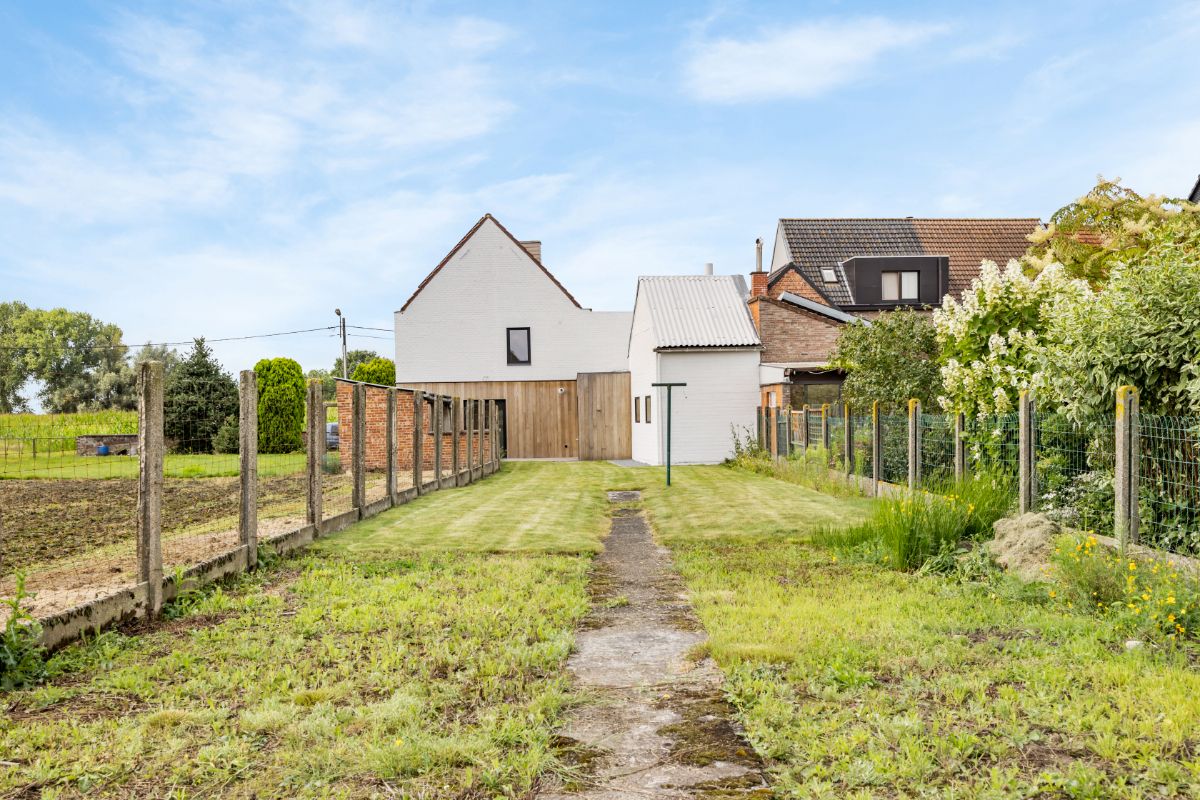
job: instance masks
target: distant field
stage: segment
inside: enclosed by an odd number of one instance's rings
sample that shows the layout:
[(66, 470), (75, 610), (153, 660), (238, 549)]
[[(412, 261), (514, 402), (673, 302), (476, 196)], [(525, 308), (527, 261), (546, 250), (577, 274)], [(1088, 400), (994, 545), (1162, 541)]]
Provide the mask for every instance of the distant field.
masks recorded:
[[(138, 460), (136, 456), (77, 456), (72, 453), (51, 453), (35, 457), (0, 453), (0, 479), (87, 479), (132, 478), (137, 476)], [(168, 455), (165, 459), (164, 472), (166, 477), (184, 478), (233, 477), (239, 474), (239, 456), (235, 454)], [(258, 458), (258, 472), (265, 477), (286, 475), (305, 471), (306, 457), (304, 453), (274, 455), (260, 454)]]
[(107, 434), (136, 434), (138, 430), (138, 416), (136, 411), (104, 411), (72, 414), (0, 414), (0, 453), (51, 452), (73, 452), (75, 447), (75, 437), (82, 435)]

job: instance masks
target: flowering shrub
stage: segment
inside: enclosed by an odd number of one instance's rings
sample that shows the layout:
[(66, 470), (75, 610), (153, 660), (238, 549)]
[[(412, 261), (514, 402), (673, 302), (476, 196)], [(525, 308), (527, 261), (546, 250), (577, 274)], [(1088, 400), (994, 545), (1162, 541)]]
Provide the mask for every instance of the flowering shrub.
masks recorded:
[(1050, 597), (1072, 609), (1087, 611), (1109, 619), (1122, 633), (1152, 638), (1174, 639), (1195, 636), (1200, 630), (1200, 582), (1183, 572), (1173, 559), (1149, 559), (1125, 557), (1099, 543), (1095, 535), (1089, 533), (1082, 536), (1068, 535), (1060, 538), (1056, 545), (1049, 575), (1058, 581), (1047, 590)]
[(949, 412), (961, 411), (978, 417), (1007, 414), (1016, 407), (1020, 392), (1044, 386), (1043, 371), (1052, 323), (1061, 306), (1088, 301), (1093, 294), (1085, 281), (1068, 278), (1061, 266), (1050, 265), (1034, 278), (1027, 276), (1018, 261), (1010, 261), (1003, 271), (993, 262), (983, 263), (980, 276), (964, 294), (961, 303), (948, 294), (941, 308), (933, 313), (940, 350), (943, 389), (938, 403)]

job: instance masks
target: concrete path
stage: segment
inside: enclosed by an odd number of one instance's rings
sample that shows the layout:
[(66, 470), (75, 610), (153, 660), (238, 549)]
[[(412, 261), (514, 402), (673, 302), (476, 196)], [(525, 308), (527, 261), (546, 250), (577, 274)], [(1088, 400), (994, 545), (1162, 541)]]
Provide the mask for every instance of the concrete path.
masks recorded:
[(768, 796), (760, 763), (732, 721), (732, 710), (721, 694), (722, 675), (710, 658), (694, 659), (706, 637), (686, 599), (680, 579), (671, 569), (667, 551), (655, 544), (638, 505), (640, 492), (611, 492), (608, 499), (618, 504), (604, 552), (598, 559), (591, 586), (594, 607), (577, 638), (577, 650), (567, 663), (577, 686), (593, 699), (572, 713), (560, 736), (573, 768), (563, 784), (546, 789), (543, 799), (584, 798), (588, 799)]

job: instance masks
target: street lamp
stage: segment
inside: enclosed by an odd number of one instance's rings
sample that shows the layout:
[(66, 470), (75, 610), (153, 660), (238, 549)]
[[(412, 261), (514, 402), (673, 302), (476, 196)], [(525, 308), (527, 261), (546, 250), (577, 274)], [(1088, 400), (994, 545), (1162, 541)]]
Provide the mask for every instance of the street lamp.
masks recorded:
[(341, 340), (342, 368), (342, 375), (343, 379), (348, 379), (347, 349), (346, 334), (346, 321), (342, 314), (340, 308), (335, 308), (335, 313), (339, 320), (339, 324)]

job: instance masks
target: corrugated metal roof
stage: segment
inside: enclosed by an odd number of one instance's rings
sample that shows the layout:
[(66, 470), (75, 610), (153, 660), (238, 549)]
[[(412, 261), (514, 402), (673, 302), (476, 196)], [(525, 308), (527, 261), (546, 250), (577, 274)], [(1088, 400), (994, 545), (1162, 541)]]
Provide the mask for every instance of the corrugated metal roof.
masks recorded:
[(740, 285), (735, 276), (684, 275), (680, 276), (644, 276), (639, 279), (638, 292), (644, 294), (652, 318), (657, 348), (718, 347), (743, 347), (760, 346), (761, 342), (745, 302), (744, 281)]

